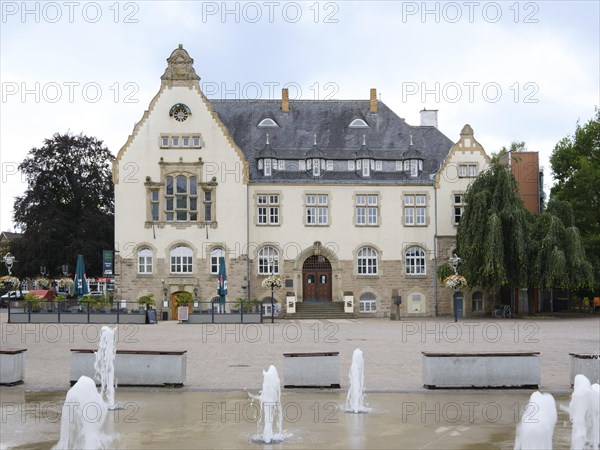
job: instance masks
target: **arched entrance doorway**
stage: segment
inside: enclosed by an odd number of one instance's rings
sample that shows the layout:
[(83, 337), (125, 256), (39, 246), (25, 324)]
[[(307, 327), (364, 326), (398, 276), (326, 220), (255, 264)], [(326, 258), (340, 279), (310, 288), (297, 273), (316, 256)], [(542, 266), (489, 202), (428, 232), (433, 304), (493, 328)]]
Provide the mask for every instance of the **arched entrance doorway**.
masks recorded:
[(304, 262), (302, 269), (303, 291), (303, 301), (307, 302), (332, 301), (332, 267), (330, 262), (324, 255), (314, 255), (307, 258)]
[[(184, 293), (188, 293), (185, 291), (178, 291), (171, 294), (170, 300), (171, 312), (171, 316), (172, 320), (178, 320), (178, 309), (177, 299), (178, 295)], [(191, 315), (192, 309), (192, 304), (188, 304), (188, 310)]]

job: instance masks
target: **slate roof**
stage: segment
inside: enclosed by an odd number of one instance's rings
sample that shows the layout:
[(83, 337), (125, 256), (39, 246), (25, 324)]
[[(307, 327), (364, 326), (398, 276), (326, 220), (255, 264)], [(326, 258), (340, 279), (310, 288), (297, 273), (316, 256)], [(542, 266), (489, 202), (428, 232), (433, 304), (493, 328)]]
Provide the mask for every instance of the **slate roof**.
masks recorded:
[[(430, 183), (454, 143), (433, 126), (410, 126), (382, 102), (378, 101), (378, 113), (369, 112), (369, 100), (291, 100), (289, 113), (281, 112), (281, 100), (210, 100), (214, 109), (236, 143), (241, 149), (250, 165), (250, 182), (317, 182), (362, 183), (376, 182), (393, 183)], [(363, 178), (358, 172), (332, 171), (322, 171), (321, 177), (315, 178), (308, 172), (286, 171), (273, 170), (273, 176), (264, 177), (258, 169), (257, 158), (273, 154), (279, 159), (299, 160), (312, 156), (315, 152), (325, 159), (346, 160), (368, 155), (376, 160), (404, 160), (408, 154), (419, 156), (424, 162), (422, 175), (413, 179), (405, 172), (388, 172), (372, 171), (370, 177)], [(349, 123), (358, 118), (365, 120), (370, 128), (348, 128)], [(257, 127), (263, 118), (272, 118), (280, 127)], [(269, 146), (266, 148), (266, 137), (269, 133)], [(410, 135), (414, 145), (409, 149)], [(365, 134), (366, 148), (362, 148), (363, 141)], [(316, 135), (316, 149), (314, 145), (314, 135)]]

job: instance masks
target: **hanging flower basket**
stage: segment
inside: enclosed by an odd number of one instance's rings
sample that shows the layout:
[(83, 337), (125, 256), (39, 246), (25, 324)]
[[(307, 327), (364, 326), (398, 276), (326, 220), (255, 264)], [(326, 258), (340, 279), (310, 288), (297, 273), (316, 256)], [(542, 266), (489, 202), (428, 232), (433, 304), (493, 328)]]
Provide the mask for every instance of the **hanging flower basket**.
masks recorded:
[(446, 277), (443, 281), (445, 287), (452, 288), (462, 288), (466, 286), (467, 286), (467, 281), (463, 276), (456, 274)]
[(10, 289), (15, 289), (20, 285), (20, 281), (17, 277), (9, 276), (2, 276), (4, 277), (0, 277), (0, 284), (3, 288)]
[(262, 285), (263, 287), (272, 288), (281, 288), (283, 285), (281, 278), (272, 276), (269, 276), (262, 281)]
[(51, 281), (50, 279), (43, 277), (39, 277), (35, 279), (35, 283), (38, 289), (47, 289), (50, 287)]
[(74, 283), (72, 279), (70, 278), (65, 277), (58, 280), (57, 285), (61, 288), (70, 288), (74, 286)]

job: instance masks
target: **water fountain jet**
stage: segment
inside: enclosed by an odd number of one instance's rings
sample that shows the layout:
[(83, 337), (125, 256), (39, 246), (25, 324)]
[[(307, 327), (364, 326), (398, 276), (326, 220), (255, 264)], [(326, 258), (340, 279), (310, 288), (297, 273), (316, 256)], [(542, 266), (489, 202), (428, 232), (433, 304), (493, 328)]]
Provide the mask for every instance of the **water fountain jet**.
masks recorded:
[(101, 333), (98, 350), (95, 354), (95, 361), (94, 366), (96, 379), (100, 384), (100, 395), (106, 402), (110, 411), (116, 409), (115, 400), (115, 358), (116, 354), (115, 337), (115, 329), (105, 326), (101, 327)]
[(520, 421), (517, 426), (515, 439), (514, 450), (552, 450), (552, 440), (557, 419), (557, 413), (556, 404), (553, 396), (548, 393), (543, 393), (536, 391), (530, 397), (529, 401), (525, 406), (522, 412)]
[(363, 413), (371, 411), (364, 406), (364, 362), (362, 350), (358, 349), (354, 349), (351, 366), (349, 372), (349, 387), (346, 402), (346, 412), (357, 413)]
[[(282, 425), (283, 417), (280, 395), (280, 380), (276, 369), (272, 364), (267, 371), (263, 371), (263, 383), (261, 393), (257, 396), (250, 396), (254, 399), (259, 400), (260, 404), (261, 417), (257, 425), (258, 428), (261, 422), (264, 422), (262, 435), (259, 434), (253, 441), (268, 444), (279, 443), (283, 441)], [(273, 427), (276, 422), (278, 431), (274, 434)]]

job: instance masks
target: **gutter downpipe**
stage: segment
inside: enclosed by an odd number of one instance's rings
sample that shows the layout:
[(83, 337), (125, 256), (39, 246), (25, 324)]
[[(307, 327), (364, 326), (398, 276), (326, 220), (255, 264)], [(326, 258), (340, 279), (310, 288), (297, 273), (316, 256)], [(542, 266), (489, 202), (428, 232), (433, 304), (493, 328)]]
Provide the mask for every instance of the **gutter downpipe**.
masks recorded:
[(437, 268), (437, 247), (438, 231), (437, 202), (437, 190), (434, 183), (434, 240), (433, 244), (434, 256), (434, 274), (433, 272), (434, 280), (434, 287), (435, 317), (438, 318), (438, 291)]

